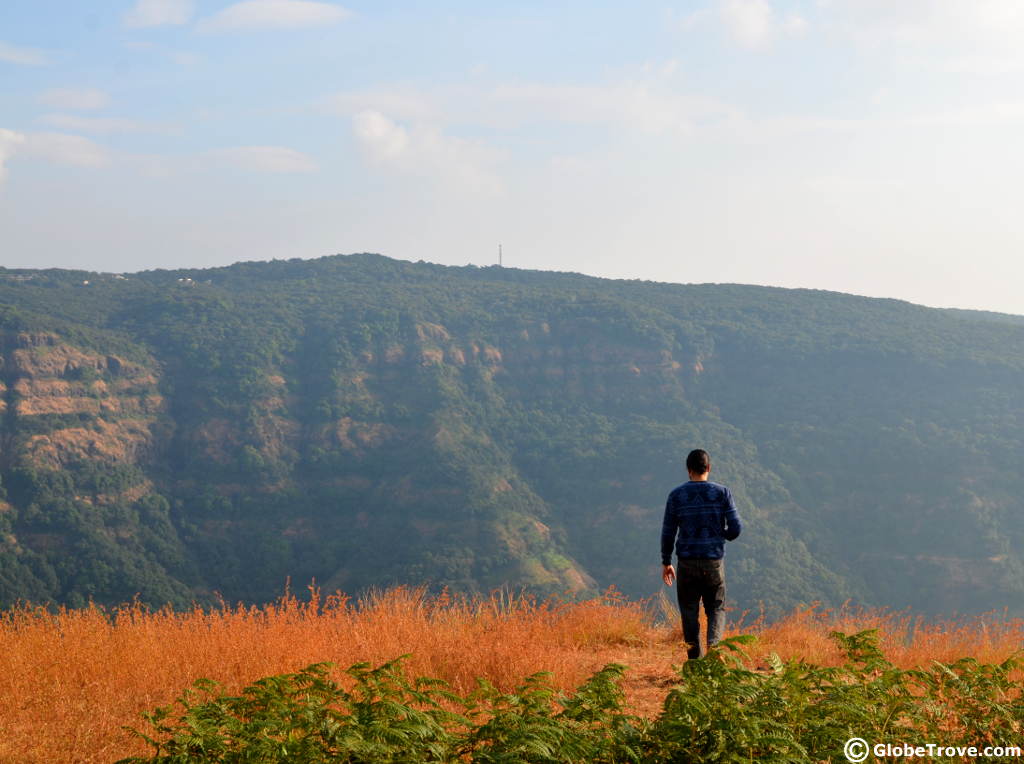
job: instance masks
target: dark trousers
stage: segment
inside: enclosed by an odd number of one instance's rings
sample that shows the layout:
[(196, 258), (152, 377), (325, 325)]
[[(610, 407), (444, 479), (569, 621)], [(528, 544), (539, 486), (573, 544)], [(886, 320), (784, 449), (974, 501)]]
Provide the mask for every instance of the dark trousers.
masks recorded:
[(702, 600), (707, 622), (707, 645), (712, 646), (720, 640), (724, 626), (724, 600), (725, 596), (724, 559), (693, 559), (679, 558), (677, 569), (677, 593), (682, 622), (683, 637), (688, 646), (688, 657), (692, 659), (701, 657), (699, 637), (699, 607)]

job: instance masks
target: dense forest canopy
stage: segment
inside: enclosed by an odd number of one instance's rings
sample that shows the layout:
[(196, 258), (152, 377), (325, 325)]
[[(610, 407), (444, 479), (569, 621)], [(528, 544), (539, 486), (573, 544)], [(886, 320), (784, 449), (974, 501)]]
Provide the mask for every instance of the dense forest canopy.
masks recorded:
[(550, 593), (586, 594), (613, 584), (634, 597), (658, 590), (658, 535), (665, 494), (686, 477), (681, 461), (693, 446), (713, 453), (713, 477), (732, 486), (745, 522), (744, 535), (728, 549), (730, 597), (740, 608), (784, 609), (801, 602), (846, 600), (933, 612), (1024, 611), (1022, 432), (1024, 317), (936, 309), (835, 293), (732, 285), (677, 285), (487, 267), (453, 268), (365, 254), (119, 275), (62, 270), (0, 270), (0, 602), (119, 602), (137, 595), (152, 603), (274, 598), (290, 580), (353, 592), (399, 582), (477, 591), (506, 585)]

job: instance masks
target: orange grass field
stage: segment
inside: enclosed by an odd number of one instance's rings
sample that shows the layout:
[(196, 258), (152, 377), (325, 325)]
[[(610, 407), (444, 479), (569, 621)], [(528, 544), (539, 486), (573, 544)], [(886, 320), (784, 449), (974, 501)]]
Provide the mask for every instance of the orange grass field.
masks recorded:
[[(133, 604), (109, 611), (97, 607), (53, 612), (25, 605), (0, 614), (0, 762), (106, 762), (147, 751), (122, 726), (142, 727), (139, 712), (170, 703), (198, 677), (214, 678), (234, 692), (258, 677), (297, 670), (313, 662), (330, 661), (341, 669), (360, 661), (382, 662), (407, 653), (410, 673), (446, 679), (460, 692), (472, 690), (479, 675), (507, 690), (535, 671), (551, 671), (556, 685), (570, 690), (608, 661), (629, 665), (624, 686), (633, 711), (653, 716), (673, 679), (673, 666), (684, 661), (679, 627), (663, 625), (667, 615), (675, 622), (674, 608), (665, 598), (649, 603), (630, 602), (612, 591), (599, 599), (571, 604), (500, 593), (487, 597), (428, 596), (421, 590), (395, 588), (355, 602), (340, 594), (323, 599), (314, 588), (307, 602), (290, 595), (264, 607), (227, 606), (178, 612)], [(1022, 646), (1024, 621), (997, 615), (933, 623), (907, 614), (847, 608), (827, 610), (812, 607), (796, 611), (773, 624), (734, 615), (729, 633), (755, 633), (760, 638), (749, 654), (755, 668), (768, 652), (834, 665), (841, 657), (827, 635), (833, 630), (879, 629), (883, 648), (891, 661), (904, 667), (971, 656), (983, 661), (1000, 661)]]

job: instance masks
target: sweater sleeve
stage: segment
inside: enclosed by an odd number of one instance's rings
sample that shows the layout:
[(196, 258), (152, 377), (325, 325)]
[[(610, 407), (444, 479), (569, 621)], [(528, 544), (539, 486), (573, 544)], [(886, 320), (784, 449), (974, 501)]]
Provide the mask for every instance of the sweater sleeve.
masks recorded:
[(663, 521), (661, 537), (661, 556), (663, 565), (670, 565), (679, 523), (678, 515), (674, 510), (673, 494), (670, 494), (666, 502), (665, 512)]
[(726, 503), (725, 522), (725, 527), (723, 533), (724, 538), (729, 541), (734, 540), (739, 536), (742, 528), (742, 524), (731, 493), (727, 488), (725, 494)]

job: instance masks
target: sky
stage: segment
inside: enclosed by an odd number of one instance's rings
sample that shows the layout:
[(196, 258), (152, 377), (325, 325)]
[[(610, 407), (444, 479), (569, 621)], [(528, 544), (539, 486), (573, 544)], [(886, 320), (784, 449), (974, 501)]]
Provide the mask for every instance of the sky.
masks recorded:
[(119, 272), (361, 252), (456, 265), (494, 263), (500, 243), (506, 266), (687, 283), (729, 282), (832, 290), (922, 303), (1024, 314), (1024, 212), (1024, 3), (1019, 0), (708, 0), (700, 2), (462, 2), (315, 2), (311, 0), (3, 0), (0, 4), (0, 266), (60, 267)]

